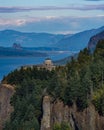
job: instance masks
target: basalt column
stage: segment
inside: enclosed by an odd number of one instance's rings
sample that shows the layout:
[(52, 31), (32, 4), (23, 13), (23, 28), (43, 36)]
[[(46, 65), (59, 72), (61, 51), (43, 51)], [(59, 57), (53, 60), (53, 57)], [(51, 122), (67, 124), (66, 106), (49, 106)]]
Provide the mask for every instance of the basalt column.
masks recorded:
[(43, 99), (43, 115), (41, 123), (41, 130), (50, 130), (50, 126), (51, 128), (50, 123), (50, 119), (51, 115), (50, 117), (51, 112), (50, 109), (51, 111), (50, 97), (49, 96), (45, 96)]

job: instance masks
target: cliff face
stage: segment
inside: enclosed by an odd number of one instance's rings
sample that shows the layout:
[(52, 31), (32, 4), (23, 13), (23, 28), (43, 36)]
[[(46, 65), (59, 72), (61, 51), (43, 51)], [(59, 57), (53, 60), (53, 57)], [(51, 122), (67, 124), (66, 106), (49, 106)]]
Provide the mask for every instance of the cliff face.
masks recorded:
[(65, 122), (70, 125), (71, 129), (72, 130), (104, 130), (104, 117), (99, 116), (99, 115), (96, 111), (93, 105), (91, 103), (88, 108), (87, 108), (82, 112), (78, 112), (75, 104), (71, 107), (67, 107), (69, 106), (62, 104), (64, 103), (60, 101), (56, 101), (53, 103), (51, 103), (50, 98), (47, 97), (48, 98), (47, 102), (45, 99), (46, 97), (44, 97), (43, 102), (43, 116), (41, 124), (41, 130), (52, 130), (54, 125), (57, 123), (60, 124), (63, 122)]
[(99, 33), (96, 35), (92, 37), (91, 38), (88, 44), (88, 48), (92, 51), (96, 48), (96, 43), (97, 45), (98, 41), (104, 39), (104, 31), (100, 32), (102, 33)]
[(3, 124), (8, 118), (9, 120), (10, 114), (13, 110), (12, 106), (10, 104), (10, 99), (14, 92), (14, 88), (12, 86), (4, 84), (5, 85), (0, 85), (0, 130), (2, 130)]
[[(45, 96), (43, 99), (43, 116), (41, 122), (41, 130), (53, 130), (53, 126), (56, 124), (62, 124), (60, 123), (65, 122), (70, 126), (71, 130), (104, 130), (104, 117), (99, 116), (99, 115), (95, 109), (95, 107), (91, 104), (90, 103), (89, 107), (84, 110), (85, 111), (79, 112), (78, 113), (77, 108), (75, 104), (71, 107), (70, 107), (66, 105), (61, 101), (58, 100), (53, 102), (49, 96)], [(3, 124), (5, 121), (9, 119), (10, 115), (10, 114), (13, 110), (13, 108), (10, 104), (10, 99), (14, 92), (14, 88), (12, 86), (8, 85), (1, 85), (0, 88), (0, 130), (2, 130)]]

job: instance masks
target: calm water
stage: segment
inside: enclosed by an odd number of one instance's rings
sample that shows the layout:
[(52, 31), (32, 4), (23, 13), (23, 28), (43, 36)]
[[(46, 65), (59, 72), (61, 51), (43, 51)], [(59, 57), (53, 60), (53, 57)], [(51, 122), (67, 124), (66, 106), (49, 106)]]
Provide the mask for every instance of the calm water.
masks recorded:
[[(44, 57), (39, 58), (41, 57), (24, 57), (26, 58), (22, 57), (13, 57), (3, 58), (4, 57), (0, 58), (0, 80), (2, 80), (3, 76), (6, 75), (15, 69), (21, 67), (19, 66), (27, 65), (38, 64), (43, 63), (46, 58)], [(70, 51), (69, 53), (63, 52), (65, 53), (54, 54), (50, 54), (50, 56), (49, 57), (53, 60), (58, 60), (70, 55)]]
[(21, 66), (25, 65), (36, 64), (40, 63), (45, 59), (43, 58), (34, 58), (26, 57), (28, 58), (19, 57), (21, 58), (17, 57), (19, 58), (14, 57), (10, 58), (12, 57), (8, 58), (0, 58), (0, 81), (2, 79), (4, 75), (8, 75), (7, 74), (15, 69), (20, 67)]

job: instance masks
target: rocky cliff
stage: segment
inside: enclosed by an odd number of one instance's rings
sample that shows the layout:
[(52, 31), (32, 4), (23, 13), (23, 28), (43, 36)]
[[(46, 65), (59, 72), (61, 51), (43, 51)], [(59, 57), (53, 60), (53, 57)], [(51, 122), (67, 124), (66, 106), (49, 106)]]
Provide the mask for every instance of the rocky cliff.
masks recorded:
[[(53, 130), (53, 126), (54, 128), (55, 124), (59, 124), (59, 125), (63, 122), (64, 122), (70, 126), (70, 129), (68, 130), (104, 130), (104, 117), (100, 116), (97, 111), (96, 111), (94, 106), (91, 103), (88, 108), (84, 109), (84, 111), (79, 112), (77, 109), (76, 104), (72, 104), (74, 105), (71, 107), (68, 106), (63, 103), (62, 101), (58, 100), (53, 101), (51, 97), (49, 96), (44, 96), (42, 105), (43, 111), (43, 115), (41, 121), (41, 130)], [(14, 88), (12, 86), (8, 85), (0, 85), (0, 130), (2, 130), (3, 125), (5, 122), (5, 121), (9, 119), (10, 115), (10, 114), (13, 110), (12, 106), (10, 104), (10, 99), (14, 92)]]
[(100, 40), (104, 39), (104, 31), (100, 32), (102, 33), (99, 33), (96, 35), (90, 38), (90, 40), (88, 44), (88, 48), (92, 51), (95, 49), (98, 42)]
[(12, 106), (10, 104), (10, 99), (14, 92), (14, 88), (10, 85), (5, 84), (1, 85), (0, 86), (0, 130), (2, 130), (3, 124), (8, 118), (9, 120), (10, 114), (13, 110)]
[(50, 97), (49, 96), (45, 96), (43, 99), (43, 117), (41, 121), (42, 126), (41, 124), (41, 130), (50, 130), (51, 128), (51, 123), (50, 125), (51, 121), (50, 123), (51, 117), (50, 113), (51, 115), (51, 110)]
[(68, 106), (63, 104), (63, 102), (58, 100), (52, 103), (50, 99), (50, 97), (44, 97), (43, 102), (43, 116), (41, 124), (41, 130), (52, 130), (54, 125), (57, 123), (58, 124), (62, 124), (60, 123), (65, 122), (69, 125), (70, 125), (71, 130), (104, 130), (104, 117), (99, 116), (99, 115), (95, 109), (95, 108), (91, 103), (88, 108), (87, 108), (83, 111), (81, 112), (77, 111), (77, 108), (75, 104), (71, 107)]

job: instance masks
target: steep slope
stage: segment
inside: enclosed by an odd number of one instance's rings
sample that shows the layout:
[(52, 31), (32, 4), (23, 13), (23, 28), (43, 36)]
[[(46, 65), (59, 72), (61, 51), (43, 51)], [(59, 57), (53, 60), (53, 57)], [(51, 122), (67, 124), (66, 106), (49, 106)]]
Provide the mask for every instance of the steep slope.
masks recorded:
[(64, 35), (57, 35), (45, 33), (28, 33), (20, 32), (12, 30), (3, 30), (5, 31), (0, 31), (0, 46), (6, 46), (4, 47), (12, 46), (13, 43), (17, 43), (23, 45), (21, 46), (30, 47), (38, 47), (49, 46), (56, 43), (64, 37)]
[(96, 29), (89, 30), (75, 34), (70, 37), (65, 38), (59, 41), (56, 45), (58, 47), (63, 50), (64, 49), (65, 50), (78, 51), (86, 47), (90, 38), (98, 33), (102, 32), (104, 29), (104, 25), (103, 27)]
[(104, 39), (104, 31), (102, 31), (102, 32), (92, 37), (91, 38), (88, 44), (88, 48), (92, 51), (94, 50), (99, 40), (100, 40)]
[(3, 84), (1, 85), (0, 86), (0, 130), (2, 130), (3, 123), (8, 119), (9, 119), (10, 115), (10, 114), (13, 110), (13, 108), (10, 104), (10, 99), (14, 92), (14, 87), (10, 86), (12, 85)]
[[(42, 103), (43, 109), (43, 117), (41, 123), (41, 130), (54, 130), (52, 129), (57, 130), (55, 128), (64, 126), (65, 130), (104, 130), (104, 117), (100, 116), (99, 116), (98, 112), (94, 109), (96, 108), (91, 104), (85, 110), (81, 112), (77, 111), (77, 108), (75, 104), (71, 107), (68, 107), (70, 106), (64, 104), (62, 101), (58, 100), (52, 103), (49, 96), (45, 96), (44, 98), (43, 96), (43, 105)], [(63, 130), (62, 128), (59, 130)]]
[[(97, 44), (99, 40), (100, 40), (104, 39), (104, 31), (101, 32), (91, 37), (87, 45), (90, 51), (93, 52), (96, 47)], [(66, 64), (68, 62), (70, 62), (72, 56), (70, 56), (68, 57), (67, 57), (58, 61), (55, 61), (56, 64), (61, 64), (59, 65)], [(78, 54), (78, 53), (74, 54), (73, 57), (75, 57), (76, 58)]]

